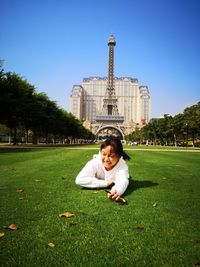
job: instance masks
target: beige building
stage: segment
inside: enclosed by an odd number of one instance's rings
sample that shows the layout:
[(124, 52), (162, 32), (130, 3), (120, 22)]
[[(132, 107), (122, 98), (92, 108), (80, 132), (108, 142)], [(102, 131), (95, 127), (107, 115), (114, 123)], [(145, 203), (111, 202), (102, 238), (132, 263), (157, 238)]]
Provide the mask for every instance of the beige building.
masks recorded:
[[(137, 124), (141, 124), (148, 123), (150, 119), (150, 98), (149, 91), (147, 86), (140, 86), (137, 79), (132, 78), (128, 77), (122, 77), (120, 78), (115, 78), (115, 93), (116, 95), (119, 114), (124, 116), (126, 122), (133, 122)], [(74, 85), (71, 93), (70, 100), (70, 111), (78, 118), (83, 121), (88, 120), (86, 121), (94, 122), (97, 115), (102, 115), (103, 101), (105, 97), (107, 85), (107, 78), (95, 77), (91, 77), (89, 78), (84, 78), (82, 84), (83, 85)]]

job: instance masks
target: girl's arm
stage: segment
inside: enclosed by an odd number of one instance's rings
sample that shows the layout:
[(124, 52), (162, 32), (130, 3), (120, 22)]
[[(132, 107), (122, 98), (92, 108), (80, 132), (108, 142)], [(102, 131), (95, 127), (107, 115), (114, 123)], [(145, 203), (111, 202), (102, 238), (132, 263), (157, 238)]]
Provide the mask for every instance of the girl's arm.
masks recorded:
[(79, 185), (83, 187), (90, 188), (104, 188), (108, 186), (108, 184), (106, 180), (102, 179), (98, 179), (96, 176), (98, 165), (96, 161), (97, 160), (93, 160), (89, 161), (77, 176), (75, 181), (77, 185)]
[(119, 197), (117, 196), (122, 196), (124, 192), (125, 192), (127, 188), (129, 183), (129, 179), (127, 178), (129, 178), (128, 169), (126, 170), (122, 170), (118, 171), (117, 175), (116, 173), (115, 183), (114, 181), (115, 185), (111, 188), (111, 194), (115, 195), (115, 198)]

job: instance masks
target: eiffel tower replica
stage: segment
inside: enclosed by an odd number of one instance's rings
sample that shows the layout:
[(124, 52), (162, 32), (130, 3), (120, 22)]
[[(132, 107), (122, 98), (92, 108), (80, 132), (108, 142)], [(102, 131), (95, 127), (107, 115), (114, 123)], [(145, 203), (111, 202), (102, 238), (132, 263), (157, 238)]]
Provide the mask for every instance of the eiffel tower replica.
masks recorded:
[(97, 133), (102, 129), (106, 129), (107, 128), (109, 132), (110, 130), (110, 135), (112, 135), (112, 128), (115, 132), (117, 131), (119, 132), (122, 138), (123, 138), (124, 132), (123, 121), (124, 123), (124, 116), (119, 115), (117, 104), (117, 99), (115, 93), (115, 89), (114, 68), (114, 47), (116, 43), (114, 35), (110, 35), (108, 42), (109, 50), (109, 57), (108, 74), (107, 85), (105, 97), (103, 100), (103, 106), (101, 114), (96, 116), (96, 120), (97, 124), (95, 126), (96, 130), (96, 134)]

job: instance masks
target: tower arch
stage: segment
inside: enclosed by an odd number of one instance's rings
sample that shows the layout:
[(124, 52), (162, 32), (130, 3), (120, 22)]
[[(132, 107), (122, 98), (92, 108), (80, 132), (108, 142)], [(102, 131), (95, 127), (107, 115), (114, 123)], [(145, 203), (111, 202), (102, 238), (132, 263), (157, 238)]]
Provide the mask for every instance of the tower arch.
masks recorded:
[(120, 138), (122, 141), (124, 138), (124, 134), (122, 130), (118, 127), (110, 124), (111, 125), (104, 125), (99, 128), (96, 133), (96, 137), (99, 139), (103, 139), (108, 137), (110, 136), (114, 136)]

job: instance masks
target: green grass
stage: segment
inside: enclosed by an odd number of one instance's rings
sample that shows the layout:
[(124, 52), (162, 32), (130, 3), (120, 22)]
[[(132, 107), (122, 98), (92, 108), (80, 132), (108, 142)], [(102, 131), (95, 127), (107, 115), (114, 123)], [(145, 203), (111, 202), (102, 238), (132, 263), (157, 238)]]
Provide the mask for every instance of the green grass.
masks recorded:
[[(2, 266), (103, 266), (165, 267), (194, 266), (195, 261), (200, 258), (200, 153), (156, 151), (127, 151), (132, 158), (128, 163), (131, 178), (129, 187), (124, 196), (128, 201), (128, 205), (123, 206), (109, 200), (103, 190), (91, 190), (81, 189), (73, 182), (76, 175), (97, 150), (74, 150), (66, 148), (0, 148), (0, 193), (1, 198), (0, 219), (1, 232), (6, 234), (0, 240), (2, 255), (0, 259)], [(71, 218), (60, 218), (59, 214), (67, 211), (71, 212), (76, 215)], [(8, 231), (3, 228), (13, 223), (20, 227), (15, 231)], [(51, 249), (46, 245), (50, 242), (54, 243), (55, 247)], [(17, 193), (15, 189), (24, 189), (24, 192)]]

